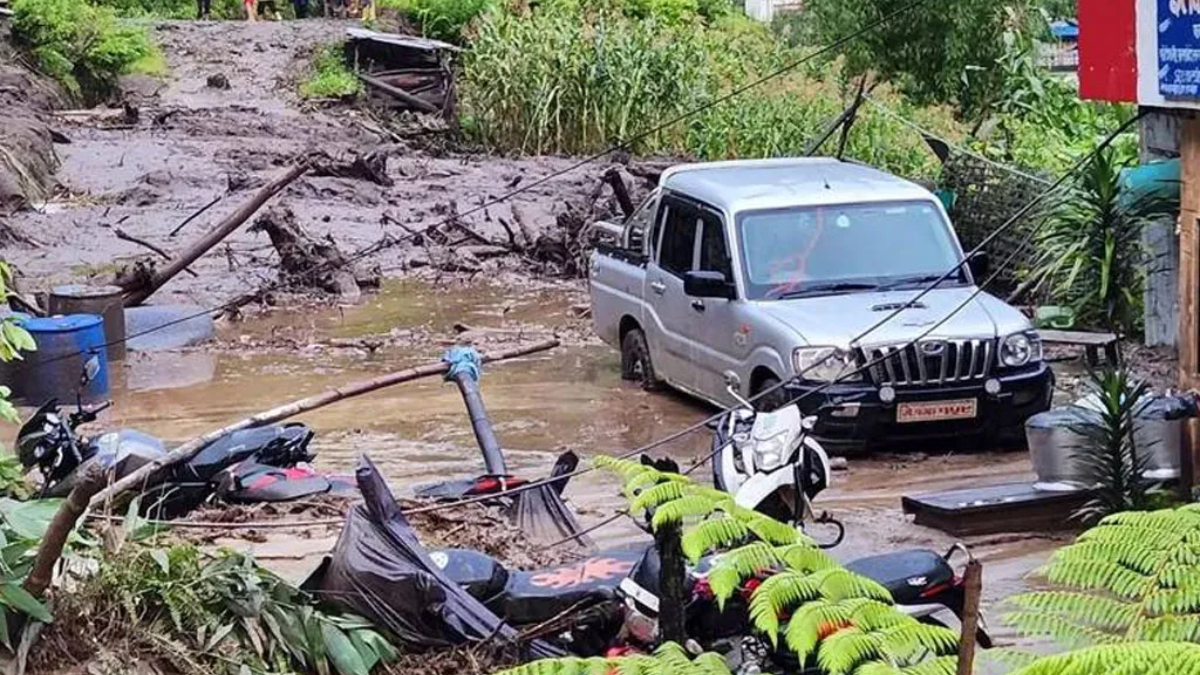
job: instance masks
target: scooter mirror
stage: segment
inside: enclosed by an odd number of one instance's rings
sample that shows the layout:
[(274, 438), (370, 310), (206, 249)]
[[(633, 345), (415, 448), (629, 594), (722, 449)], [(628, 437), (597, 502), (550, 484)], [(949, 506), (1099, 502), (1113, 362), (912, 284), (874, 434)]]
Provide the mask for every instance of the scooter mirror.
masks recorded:
[(80, 386), (85, 387), (93, 381), (99, 373), (100, 369), (100, 362), (98, 354), (92, 354), (84, 363), (80, 381)]
[(817, 420), (817, 416), (810, 416), (804, 417), (801, 421), (801, 427), (807, 431), (812, 431), (815, 427)]

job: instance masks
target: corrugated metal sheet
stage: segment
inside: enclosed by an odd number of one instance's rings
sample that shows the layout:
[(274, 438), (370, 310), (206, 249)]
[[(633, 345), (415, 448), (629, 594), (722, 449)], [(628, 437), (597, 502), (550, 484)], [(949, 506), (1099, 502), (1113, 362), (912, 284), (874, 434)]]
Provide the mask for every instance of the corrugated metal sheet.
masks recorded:
[(1079, 0), (1078, 16), (1079, 28), (1079, 66), (1080, 96), (1086, 99), (1119, 102), (1137, 102), (1136, 0)]

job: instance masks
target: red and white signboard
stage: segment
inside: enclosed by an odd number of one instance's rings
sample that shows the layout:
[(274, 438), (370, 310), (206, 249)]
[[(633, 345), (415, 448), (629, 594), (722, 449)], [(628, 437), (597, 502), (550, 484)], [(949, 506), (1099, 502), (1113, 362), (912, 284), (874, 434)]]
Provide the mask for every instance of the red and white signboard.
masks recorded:
[(1200, 0), (1080, 0), (1078, 14), (1080, 32), (1079, 43), (1080, 63), (1079, 67), (1080, 93), (1083, 98), (1119, 102), (1135, 102), (1141, 105), (1166, 108), (1200, 109)]

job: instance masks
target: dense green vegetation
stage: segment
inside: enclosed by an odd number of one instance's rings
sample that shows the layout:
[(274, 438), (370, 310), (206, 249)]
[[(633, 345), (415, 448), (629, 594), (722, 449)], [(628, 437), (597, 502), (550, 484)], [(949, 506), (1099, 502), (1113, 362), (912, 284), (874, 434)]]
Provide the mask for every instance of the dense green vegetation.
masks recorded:
[(313, 99), (327, 99), (342, 98), (357, 95), (361, 90), (361, 83), (347, 65), (343, 45), (339, 43), (321, 46), (314, 54), (307, 73), (300, 86), (301, 97)]
[(72, 94), (89, 102), (100, 100), (112, 92), (118, 78), (123, 74), (161, 67), (161, 61), (144, 28), (122, 25), (111, 8), (92, 5), (85, 0), (16, 0), (13, 4), (13, 36), (18, 45), (26, 49), (40, 69), (57, 80)]

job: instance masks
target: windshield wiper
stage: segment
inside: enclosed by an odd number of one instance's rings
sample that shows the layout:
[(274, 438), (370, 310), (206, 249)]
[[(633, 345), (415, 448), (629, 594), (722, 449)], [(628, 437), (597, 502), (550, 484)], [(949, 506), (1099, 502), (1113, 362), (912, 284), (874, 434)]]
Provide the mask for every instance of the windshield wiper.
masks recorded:
[(924, 275), (915, 275), (910, 277), (906, 277), (885, 285), (879, 289), (885, 291), (893, 290), (903, 286), (923, 284), (929, 284), (940, 281), (939, 286), (948, 282), (955, 284), (961, 282), (961, 277), (957, 275), (946, 276), (943, 274), (928, 274)]
[(841, 282), (825, 284), (812, 285), (802, 288), (795, 289), (776, 296), (780, 299), (787, 299), (825, 293), (834, 293), (869, 290), (876, 290), (879, 288), (878, 284), (862, 282)]

